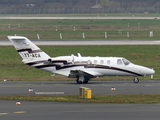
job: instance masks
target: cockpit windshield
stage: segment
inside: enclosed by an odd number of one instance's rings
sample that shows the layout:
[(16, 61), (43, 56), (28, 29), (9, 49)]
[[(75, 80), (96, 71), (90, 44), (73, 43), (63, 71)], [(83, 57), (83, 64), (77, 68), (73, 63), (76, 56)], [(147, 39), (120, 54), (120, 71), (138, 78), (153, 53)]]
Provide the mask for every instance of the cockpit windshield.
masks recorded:
[(124, 58), (122, 59), (125, 65), (129, 65), (131, 62), (128, 60)]

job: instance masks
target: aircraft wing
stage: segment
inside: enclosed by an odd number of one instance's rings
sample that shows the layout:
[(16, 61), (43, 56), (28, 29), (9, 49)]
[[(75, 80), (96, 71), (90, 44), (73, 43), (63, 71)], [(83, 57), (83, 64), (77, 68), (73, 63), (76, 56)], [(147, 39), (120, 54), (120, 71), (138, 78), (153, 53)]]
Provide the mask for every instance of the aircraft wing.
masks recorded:
[(69, 76), (67, 77), (73, 78), (77, 78), (77, 76), (84, 76), (86, 78), (90, 78), (88, 79), (93, 78), (94, 78), (101, 75), (100, 74), (100, 73), (93, 71), (87, 71), (83, 70), (85, 71), (81, 70), (71, 70)]

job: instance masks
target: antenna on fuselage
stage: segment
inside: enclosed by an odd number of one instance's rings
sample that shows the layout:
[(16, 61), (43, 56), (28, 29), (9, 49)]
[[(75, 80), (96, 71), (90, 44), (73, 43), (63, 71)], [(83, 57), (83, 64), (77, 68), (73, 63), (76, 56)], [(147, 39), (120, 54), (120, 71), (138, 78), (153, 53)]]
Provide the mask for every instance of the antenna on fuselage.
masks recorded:
[(78, 57), (82, 57), (80, 53), (78, 53)]

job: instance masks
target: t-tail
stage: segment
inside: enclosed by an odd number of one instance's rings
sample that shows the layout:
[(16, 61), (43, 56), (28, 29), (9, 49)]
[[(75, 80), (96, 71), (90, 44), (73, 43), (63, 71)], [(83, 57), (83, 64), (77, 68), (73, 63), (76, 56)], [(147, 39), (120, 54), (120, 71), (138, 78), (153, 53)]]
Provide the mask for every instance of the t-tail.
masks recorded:
[(24, 60), (21, 62), (25, 63), (38, 60), (46, 60), (50, 58), (50, 56), (48, 55), (38, 47), (32, 42), (27, 38), (22, 36), (8, 36), (8, 38), (13, 44), (15, 48), (18, 52), (22, 58)]

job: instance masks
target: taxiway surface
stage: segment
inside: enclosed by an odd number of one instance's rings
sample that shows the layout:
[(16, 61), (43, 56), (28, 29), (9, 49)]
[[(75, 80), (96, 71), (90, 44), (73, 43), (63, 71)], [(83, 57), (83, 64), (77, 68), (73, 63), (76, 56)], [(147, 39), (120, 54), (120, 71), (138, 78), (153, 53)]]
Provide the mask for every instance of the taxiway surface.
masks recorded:
[[(31, 41), (37, 45), (160, 45), (160, 40), (155, 40), (151, 39), (150, 41), (150, 39), (146, 40), (133, 40), (135, 39), (129, 40), (130, 39), (122, 40), (108, 40), (110, 39), (104, 40), (99, 40), (101, 39), (93, 40), (34, 40), (30, 39)], [(6, 46), (11, 45), (13, 44), (8, 40), (0, 40), (0, 45)]]
[[(9, 120), (16, 120), (20, 119), (27, 120), (45, 120), (43, 119), (52, 120), (83, 120), (81, 119), (88, 120), (98, 120), (96, 119), (102, 120), (106, 119), (111, 120), (152, 120), (158, 120), (160, 116), (160, 104), (115, 104), (95, 103), (97, 104), (91, 103), (77, 103), (55, 102), (50, 102), (28, 101), (21, 101), (21, 105), (16, 105), (16, 100), (0, 100), (0, 107), (1, 105), (0, 114), (0, 119)], [(20, 81), (14, 81), (0, 82), (0, 95), (30, 95), (36, 92), (65, 92), (66, 95), (73, 94), (79, 95), (79, 87), (83, 86), (91, 88), (94, 94), (102, 94), (106, 95), (111, 94), (109, 95), (118, 94), (159, 94), (160, 90), (160, 81), (156, 80), (144, 80), (146, 81), (141, 81), (137, 84), (133, 83), (133, 81), (90, 81), (89, 84), (84, 84), (80, 85), (75, 83), (75, 81), (29, 81), (31, 82), (25, 81), (26, 82)], [(117, 91), (111, 91), (111, 87), (115, 87)], [(28, 88), (32, 88), (34, 92), (28, 92)]]
[(4, 100), (0, 100), (1, 109), (0, 112), (0, 119), (3, 120), (54, 120), (159, 120), (160, 114), (160, 104), (113, 104), (95, 103), (97, 104), (91, 103), (68, 103), (50, 102), (46, 102), (26, 101), (21, 101), (22, 104), (18, 106), (14, 104), (17, 101)]
[(15, 17), (12, 15), (9, 17), (0, 17), (0, 19), (160, 19), (160, 17), (143, 17), (145, 16), (141, 17), (132, 16), (128, 17), (117, 17), (119, 16), (113, 17), (108, 17), (110, 16), (102, 17), (99, 16), (95, 17), (97, 16), (93, 17), (27, 17), (29, 16), (25, 17)]
[[(83, 87), (87, 87), (91, 89), (92, 89), (92, 94), (95, 95), (103, 95), (126, 94), (159, 94), (160, 92), (160, 81), (158, 80), (143, 80), (136, 84), (131, 80), (132, 81), (89, 81), (89, 83), (87, 84), (77, 84), (76, 81), (14, 81), (0, 82), (0, 95), (31, 95), (36, 93), (34, 92), (63, 92), (67, 95), (79, 95), (79, 88), (83, 86)], [(29, 88), (31, 88), (35, 91), (33, 92), (28, 92)], [(116, 91), (111, 91), (112, 86), (116, 88)]]

